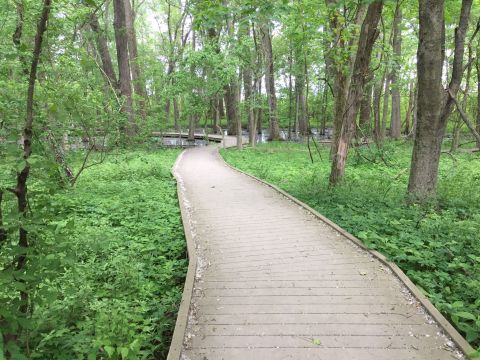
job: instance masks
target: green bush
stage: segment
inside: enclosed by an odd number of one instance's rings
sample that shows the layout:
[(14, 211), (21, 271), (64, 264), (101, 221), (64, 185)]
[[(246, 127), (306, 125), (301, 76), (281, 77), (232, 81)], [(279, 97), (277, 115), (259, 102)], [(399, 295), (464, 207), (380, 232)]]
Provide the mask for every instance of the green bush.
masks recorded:
[[(134, 151), (123, 154), (109, 155), (104, 163), (88, 169), (83, 173), (74, 189), (66, 189), (50, 192), (45, 189), (45, 182), (34, 171), (31, 184), (32, 212), (36, 218), (42, 217), (41, 228), (31, 232), (32, 244), (28, 271), (35, 272), (36, 286), (30, 285), (30, 294), (34, 309), (32, 318), (21, 326), (30, 330), (22, 333), (20, 344), (23, 349), (29, 348), (29, 359), (161, 359), (166, 357), (182, 293), (187, 264), (185, 242), (176, 193), (176, 183), (169, 171), (179, 152), (175, 150), (160, 150), (156, 152)], [(15, 295), (3, 288), (0, 292), (0, 297), (10, 309), (15, 309)], [(0, 260), (8, 259), (6, 246), (0, 253)]]

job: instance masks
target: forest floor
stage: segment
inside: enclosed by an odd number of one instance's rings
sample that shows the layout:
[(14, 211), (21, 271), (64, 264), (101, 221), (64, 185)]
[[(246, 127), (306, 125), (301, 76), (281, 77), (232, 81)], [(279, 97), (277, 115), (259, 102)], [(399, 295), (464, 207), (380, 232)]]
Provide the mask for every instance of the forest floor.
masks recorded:
[[(38, 281), (31, 293), (37, 304), (29, 325), (29, 358), (40, 359), (109, 358), (113, 359), (166, 358), (182, 292), (187, 265), (185, 239), (178, 205), (176, 183), (170, 172), (179, 150), (132, 150), (107, 155), (106, 161), (83, 172), (74, 188), (50, 189), (52, 173), (38, 172), (34, 167), (30, 186), (32, 214), (41, 225), (35, 241), (36, 253), (42, 262), (34, 271)], [(0, 300), (6, 300), (11, 289), (0, 286)], [(79, 153), (70, 153), (72, 164), (80, 165)], [(8, 254), (0, 251), (0, 257)]]
[(362, 147), (352, 152), (348, 161), (345, 183), (334, 189), (327, 187), (330, 167), (328, 147), (320, 147), (318, 152), (312, 144), (312, 163), (306, 144), (272, 143), (239, 151), (232, 149), (220, 151), (228, 163), (278, 186), (315, 209), (362, 240), (369, 248), (378, 250), (398, 265), (467, 339), (475, 347), (480, 347), (480, 248), (479, 244), (480, 222), (480, 154), (455, 154), (441, 158), (438, 198), (427, 206), (410, 205), (405, 200), (411, 156), (411, 144), (398, 142), (385, 144), (383, 151), (373, 147)]

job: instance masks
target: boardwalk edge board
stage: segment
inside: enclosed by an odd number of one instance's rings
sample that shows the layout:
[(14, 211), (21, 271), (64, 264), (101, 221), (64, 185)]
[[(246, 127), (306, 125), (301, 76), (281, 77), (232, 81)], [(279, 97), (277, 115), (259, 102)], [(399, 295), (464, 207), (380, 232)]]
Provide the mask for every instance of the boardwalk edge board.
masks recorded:
[(190, 305), (192, 296), (197, 265), (197, 259), (195, 249), (195, 245), (190, 225), (189, 214), (185, 204), (185, 199), (182, 184), (183, 184), (182, 180), (176, 171), (177, 167), (183, 156), (186, 150), (181, 152), (172, 168), (171, 172), (177, 183), (177, 194), (181, 215), (182, 225), (183, 223), (185, 237), (187, 245), (188, 263), (187, 273), (181, 300), (174, 330), (167, 358), (167, 360), (176, 360), (180, 359), (190, 309)]
[(217, 150), (216, 154), (223, 162), (227, 166), (233, 170), (249, 177), (273, 189), (288, 199), (306, 210), (365, 251), (369, 253), (392, 271), (394, 275), (398, 278), (425, 309), (428, 313), (454, 342), (467, 358), (472, 359), (480, 359), (480, 357), (470, 357), (475, 351), (463, 337), (438, 310), (416, 286), (397, 265), (391, 262), (382, 254), (377, 251), (368, 248), (357, 238), (309, 206), (278, 187), (270, 183), (237, 168), (227, 163)]

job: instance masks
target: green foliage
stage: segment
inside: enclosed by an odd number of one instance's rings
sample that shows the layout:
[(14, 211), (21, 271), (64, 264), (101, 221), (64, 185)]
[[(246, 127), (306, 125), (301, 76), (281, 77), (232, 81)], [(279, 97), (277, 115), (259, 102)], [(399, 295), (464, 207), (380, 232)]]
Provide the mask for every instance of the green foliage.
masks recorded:
[[(48, 187), (51, 182), (34, 170), (30, 198), (33, 217), (30, 222), (32, 248), (23, 284), (30, 294), (34, 313), (26, 319), (18, 313), (18, 290), (22, 283), (11, 279), (19, 276), (5, 267), (15, 250), (13, 245), (0, 246), (0, 299), (1, 333), (9, 334), (20, 325), (23, 329), (19, 344), (24, 350), (28, 341), (30, 359), (122, 359), (165, 358), (168, 348), (182, 291), (186, 268), (185, 245), (176, 194), (176, 184), (170, 173), (170, 169), (179, 151), (162, 150), (155, 153), (137, 151), (109, 156), (105, 162), (84, 172), (74, 189), (55, 191)], [(5, 347), (19, 359), (22, 352), (10, 341)], [(8, 228), (14, 230), (14, 217), (3, 219), (9, 221)]]
[(330, 167), (328, 150), (322, 147), (321, 158), (314, 153), (315, 162), (311, 162), (305, 145), (272, 143), (243, 151), (221, 151), (226, 160), (233, 165), (279, 186), (317, 210), (359, 238), (370, 248), (380, 251), (401, 267), (435, 305), (474, 346), (480, 347), (480, 247), (478, 234), (480, 230), (480, 169), (478, 156), (458, 155), (455, 162), (447, 157), (441, 159), (440, 172), (439, 195), (436, 201), (426, 206), (410, 205), (405, 200), (406, 187), (409, 172), (411, 145), (386, 143), (382, 151), (373, 147), (357, 149), (357, 155), (350, 156), (345, 182), (339, 187), (332, 189), (327, 186)]

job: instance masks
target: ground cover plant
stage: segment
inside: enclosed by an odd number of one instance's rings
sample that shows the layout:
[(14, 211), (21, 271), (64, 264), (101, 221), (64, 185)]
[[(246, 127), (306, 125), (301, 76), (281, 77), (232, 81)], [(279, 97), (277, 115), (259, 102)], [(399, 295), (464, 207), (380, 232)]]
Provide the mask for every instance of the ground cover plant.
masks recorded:
[[(44, 176), (34, 170), (31, 187), (31, 204), (39, 222), (31, 231), (36, 253), (31, 254), (30, 276), (37, 277), (26, 282), (35, 309), (31, 318), (23, 320), (22, 326), (26, 328), (19, 343), (30, 352), (22, 354), (9, 343), (14, 358), (55, 359), (161, 359), (166, 357), (182, 291), (187, 262), (184, 237), (176, 195), (176, 184), (170, 172), (179, 150), (158, 150), (154, 152), (135, 150), (108, 156), (106, 161), (83, 172), (75, 187), (49, 193)], [(0, 290), (0, 298), (5, 305), (0, 312), (7, 320), (15, 314), (15, 292), (10, 288), (15, 284), (6, 274)], [(0, 249), (2, 264), (10, 255), (8, 245)], [(9, 327), (2, 327), (3, 333), (7, 333)]]
[(438, 197), (425, 205), (409, 204), (405, 197), (410, 163), (411, 145), (407, 143), (387, 143), (382, 150), (372, 147), (360, 147), (350, 154), (345, 182), (334, 188), (328, 186), (329, 166), (329, 153), (327, 148), (321, 147), (318, 152), (312, 147), (313, 163), (306, 145), (276, 142), (242, 150), (222, 150), (223, 157), (231, 164), (280, 187), (311, 206), (362, 240), (369, 248), (378, 250), (401, 267), (415, 283), (476, 349), (480, 346), (480, 248), (479, 244), (480, 214), (480, 155), (466, 154), (444, 155), (441, 160)]

